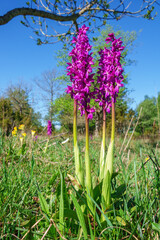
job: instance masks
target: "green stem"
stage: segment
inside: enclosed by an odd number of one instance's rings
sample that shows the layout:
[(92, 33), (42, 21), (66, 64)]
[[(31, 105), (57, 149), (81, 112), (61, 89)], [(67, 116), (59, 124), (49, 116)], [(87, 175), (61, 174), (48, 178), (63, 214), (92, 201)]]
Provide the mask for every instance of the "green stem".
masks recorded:
[(115, 104), (116, 103), (112, 102), (112, 124), (111, 137), (111, 141), (114, 141), (115, 137)]
[(103, 108), (103, 125), (102, 140), (101, 146), (100, 159), (100, 181), (104, 178), (104, 174), (105, 158), (105, 153), (106, 137), (106, 111), (104, 107)]
[(105, 145), (106, 131), (106, 111), (104, 107), (103, 108), (103, 136), (102, 140), (103, 138), (103, 143), (104, 149), (105, 151)]
[[(82, 165), (82, 160), (80, 158), (79, 153), (79, 149), (77, 141), (77, 102), (78, 101), (74, 100), (74, 111), (73, 128), (73, 132), (74, 144), (74, 148), (75, 164), (75, 174), (78, 181), (80, 185), (84, 186), (84, 177)], [(76, 188), (78, 189), (78, 185)]]
[(112, 102), (112, 122), (111, 137), (111, 141), (108, 150), (105, 165), (104, 176), (102, 188), (102, 208), (104, 212), (109, 206), (111, 201), (111, 181), (113, 170), (114, 151), (114, 147), (115, 133), (115, 104), (116, 103)]
[[(93, 197), (92, 183), (91, 174), (91, 166), (89, 156), (89, 121), (87, 112), (85, 110), (85, 119), (86, 135), (86, 144), (85, 155), (85, 159), (86, 175), (86, 189), (88, 194), (92, 197)], [(91, 210), (93, 209), (92, 207), (92, 203), (90, 198), (88, 196), (88, 205)]]
[(78, 101), (74, 100), (74, 112), (73, 127), (73, 131), (74, 143), (74, 147), (77, 143), (77, 102)]

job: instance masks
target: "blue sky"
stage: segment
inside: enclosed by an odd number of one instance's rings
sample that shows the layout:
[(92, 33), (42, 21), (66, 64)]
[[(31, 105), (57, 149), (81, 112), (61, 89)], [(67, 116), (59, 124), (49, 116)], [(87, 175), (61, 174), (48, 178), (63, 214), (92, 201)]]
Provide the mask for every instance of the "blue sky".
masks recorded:
[[(23, 20), (22, 17), (15, 17), (12, 21), (5, 25), (0, 27), (0, 88), (2, 93), (9, 85), (15, 84), (21, 81), (29, 85), (33, 85), (33, 79), (40, 76), (42, 72), (56, 68), (56, 61), (55, 52), (60, 48), (60, 44), (47, 45), (37, 46), (35, 41), (30, 38), (34, 36), (31, 29), (27, 28), (20, 24), (20, 20)], [(135, 43), (136, 47), (130, 56), (136, 60), (136, 65), (127, 68), (129, 75), (129, 90), (133, 90), (129, 96), (135, 100), (131, 107), (135, 108), (139, 102), (143, 100), (145, 95), (154, 96), (160, 91), (160, 77), (159, 73), (160, 65), (160, 12), (157, 8), (159, 14), (152, 22), (145, 19), (125, 17), (119, 21), (107, 21), (108, 24), (121, 27), (125, 31), (130, 31), (134, 30), (138, 32), (138, 37)], [(0, 16), (15, 7), (19, 7), (24, 6), (25, 0), (13, 0), (15, 1), (6, 0), (0, 2)]]

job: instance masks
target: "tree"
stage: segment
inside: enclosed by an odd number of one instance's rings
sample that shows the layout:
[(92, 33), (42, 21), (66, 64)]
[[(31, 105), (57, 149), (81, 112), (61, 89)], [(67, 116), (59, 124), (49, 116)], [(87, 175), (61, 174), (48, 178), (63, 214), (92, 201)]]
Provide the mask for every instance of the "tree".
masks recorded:
[(145, 96), (145, 99), (138, 105), (137, 110), (138, 115), (142, 107), (142, 110), (138, 126), (137, 125), (136, 132), (137, 132), (142, 135), (143, 134), (148, 135), (158, 133), (158, 115), (156, 99), (155, 97), (149, 98), (151, 97)]
[(28, 115), (29, 113), (29, 95), (31, 90), (25, 87), (24, 87), (20, 84), (16, 85), (18, 86), (12, 86), (7, 89), (7, 93), (6, 94), (10, 100), (12, 105), (13, 111), (16, 113), (14, 114), (18, 114), (21, 119), (22, 114), (23, 115)]
[[(58, 121), (60, 124), (62, 126), (68, 130), (72, 131), (73, 129), (73, 110), (74, 100), (72, 99), (71, 98), (69, 94), (64, 93), (58, 97), (53, 103), (53, 107), (55, 111), (54, 120)], [(80, 115), (80, 111), (78, 111), (78, 118), (77, 127), (82, 133), (85, 127), (84, 118), (84, 115), (82, 118)], [(90, 127), (92, 127), (92, 125), (94, 122), (95, 121), (90, 121)]]
[(61, 126), (65, 126), (64, 127), (71, 130), (73, 125), (73, 99), (71, 99), (69, 95), (64, 93), (65, 94), (63, 94), (53, 102), (53, 107), (55, 111), (55, 118), (59, 123), (60, 121)]
[(157, 110), (157, 116), (158, 120), (157, 118), (158, 122), (159, 134), (160, 137), (160, 92), (158, 92), (158, 95), (156, 100)]
[(35, 83), (41, 91), (41, 93), (42, 99), (45, 104), (45, 108), (47, 108), (47, 118), (51, 120), (51, 122), (53, 121), (53, 117), (55, 113), (53, 106), (53, 101), (59, 96), (61, 91), (62, 91), (63, 87), (62, 88), (61, 82), (57, 76), (57, 72), (55, 69), (51, 69), (53, 70), (50, 70), (43, 72), (40, 78), (36, 78), (34, 81)]
[(8, 98), (1, 97), (0, 100), (0, 126), (3, 130), (3, 131), (7, 136), (13, 127), (14, 120), (14, 116), (11, 102)]
[[(92, 31), (98, 27), (106, 25), (106, 21), (111, 19), (120, 20), (123, 16), (140, 17), (138, 16), (144, 17), (148, 19), (153, 19), (155, 14), (154, 10), (155, 6), (159, 4), (157, 0), (148, 0), (130, 1), (129, 4), (127, 0), (115, 0), (111, 1), (101, 0), (83, 0), (79, 1), (73, 0), (69, 1), (63, 0), (64, 1), (56, 0), (32, 0), (26, 2), (26, 7), (12, 9), (0, 17), (0, 25), (3, 25), (7, 23), (17, 16), (24, 16), (24, 21), (21, 21), (21, 23), (28, 27), (32, 27), (32, 28), (37, 36), (37, 44), (48, 43), (50, 39), (63, 40), (68, 38), (68, 36), (75, 34), (81, 24), (86, 22), (92, 27)], [(53, 20), (53, 24), (49, 21), (49, 20)], [(27, 19), (29, 15), (31, 18)]]
[(38, 129), (42, 126), (40, 121), (41, 117), (40, 113), (35, 113), (33, 108), (31, 107), (30, 100), (30, 95), (31, 91), (29, 88), (25, 87), (20, 84), (16, 85), (18, 86), (11, 86), (11, 87), (7, 89), (5, 96), (8, 96), (6, 97), (2, 97), (0, 100), (0, 113), (2, 113), (0, 120), (0, 125), (6, 133), (7, 133), (13, 129), (13, 126), (18, 126), (21, 124), (25, 124), (26, 128), (30, 128), (30, 127)]

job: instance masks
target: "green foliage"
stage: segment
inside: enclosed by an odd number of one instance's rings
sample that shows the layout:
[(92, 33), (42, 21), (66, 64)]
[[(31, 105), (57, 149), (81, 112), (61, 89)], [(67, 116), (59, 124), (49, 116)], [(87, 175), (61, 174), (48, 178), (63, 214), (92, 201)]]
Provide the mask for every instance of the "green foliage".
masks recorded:
[(1, 97), (0, 100), (0, 126), (5, 134), (9, 135), (13, 129), (14, 126), (18, 126), (17, 127), (21, 124), (25, 124), (26, 128), (34, 128), (37, 130), (41, 128), (41, 124), (40, 119), (41, 119), (41, 115), (39, 112), (35, 113), (33, 109), (29, 103), (29, 95), (28, 95), (26, 90), (20, 87), (12, 87), (12, 89), (10, 88), (7, 92), (7, 97)]
[(64, 177), (61, 171), (60, 173), (61, 185), (60, 198), (59, 213), (59, 218), (60, 230), (63, 234), (64, 230), (63, 230), (64, 228), (64, 183), (65, 185), (64, 181)]
[(73, 201), (77, 214), (79, 221), (83, 231), (84, 237), (86, 239), (88, 239), (87, 229), (86, 226), (84, 216), (80, 206), (78, 203), (78, 202), (74, 195), (71, 195)]
[(160, 94), (159, 92), (157, 99), (155, 97), (151, 97), (145, 96), (145, 99), (138, 105), (137, 109), (137, 113), (138, 115), (141, 109), (141, 113), (139, 123), (136, 129), (136, 132), (140, 134), (145, 134), (143, 135), (151, 134), (153, 135), (158, 134), (160, 124), (159, 120), (160, 104)]
[(72, 131), (73, 125), (73, 107), (74, 103), (73, 99), (71, 99), (70, 95), (66, 94), (64, 94), (55, 100), (52, 106), (55, 112), (55, 120), (58, 120), (62, 126), (63, 126), (68, 129)]
[[(25, 150), (20, 156), (19, 152), (21, 145), (18, 137), (6, 137), (0, 134), (0, 161), (1, 165), (0, 174), (0, 207), (1, 239), (13, 239), (15, 236), (21, 239), (25, 234), (25, 239), (57, 239), (62, 238), (71, 239), (94, 239), (99, 238), (103, 239), (116, 240), (125, 238), (136, 239), (157, 239), (159, 232), (159, 223), (160, 213), (157, 211), (159, 207), (160, 182), (159, 173), (160, 166), (159, 159), (159, 146), (153, 149), (149, 143), (144, 144), (144, 141), (133, 141), (130, 147), (130, 155), (128, 158), (128, 151), (123, 152), (123, 156), (119, 155), (121, 142), (116, 141), (115, 152), (115, 169), (119, 169), (118, 173), (113, 173), (111, 195), (112, 203), (109, 208), (103, 213), (101, 207), (101, 200), (102, 184), (98, 183), (97, 174), (99, 164), (97, 160), (99, 157), (99, 148), (101, 140), (94, 137), (90, 145), (91, 153), (92, 176), (95, 180), (92, 200), (95, 211), (88, 213), (87, 201), (87, 196), (84, 189), (75, 190), (75, 183), (70, 181), (66, 174), (72, 175), (74, 171), (73, 166), (72, 140), (64, 144), (66, 145), (61, 144), (61, 137), (49, 139), (47, 151), (44, 154), (47, 139), (43, 136), (38, 138), (37, 143), (32, 140), (31, 136), (26, 136), (26, 143)], [(79, 145), (83, 160), (84, 154), (82, 150), (85, 141), (81, 137)], [(104, 213), (104, 221), (101, 221), (101, 214)], [(61, 174), (59, 174), (59, 169), (61, 165)], [(128, 162), (123, 160), (130, 158)], [(58, 220), (61, 214), (61, 222)]]
[(14, 119), (14, 113), (12, 107), (11, 101), (7, 98), (3, 98), (3, 96), (0, 100), (0, 126), (3, 130), (4, 133), (8, 135), (10, 130), (11, 130)]

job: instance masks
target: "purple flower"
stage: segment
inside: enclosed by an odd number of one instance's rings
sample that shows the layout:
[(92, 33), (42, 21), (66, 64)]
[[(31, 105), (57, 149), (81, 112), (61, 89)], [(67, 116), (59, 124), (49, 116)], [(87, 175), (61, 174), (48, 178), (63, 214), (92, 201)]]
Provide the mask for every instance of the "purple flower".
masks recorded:
[(33, 139), (34, 142), (36, 142), (38, 137), (37, 134)]
[(47, 131), (47, 133), (49, 136), (52, 135), (52, 124), (50, 120), (48, 120)]
[(100, 50), (99, 54), (100, 56), (98, 74), (97, 83), (99, 84), (99, 88), (96, 88), (97, 97), (95, 101), (99, 102), (99, 105), (104, 107), (108, 113), (110, 110), (112, 100), (114, 102), (115, 102), (119, 92), (119, 87), (123, 86), (122, 82), (124, 78), (122, 74), (123, 72), (122, 66), (120, 62), (121, 58), (121, 53), (124, 48), (122, 45), (122, 41), (120, 40), (121, 38), (117, 39), (115, 38), (114, 33), (110, 33), (106, 39), (106, 42), (111, 44), (110, 48), (108, 50), (105, 46), (104, 50)]
[(90, 53), (91, 48), (86, 32), (89, 28), (84, 25), (79, 29), (79, 30), (77, 38), (75, 37), (74, 36), (72, 42), (75, 46), (72, 50), (69, 55), (72, 57), (72, 63), (68, 63), (68, 67), (67, 68), (68, 72), (67, 75), (69, 75), (72, 83), (72, 85), (67, 87), (67, 93), (71, 94), (71, 97), (77, 100), (78, 105), (81, 112), (82, 116), (86, 111), (88, 115), (89, 116), (87, 117), (92, 119), (94, 110), (95, 109), (90, 107), (90, 101), (94, 94), (95, 93), (90, 90), (91, 84), (94, 80), (93, 79), (94, 74), (92, 74), (92, 68), (93, 62), (92, 53)]

